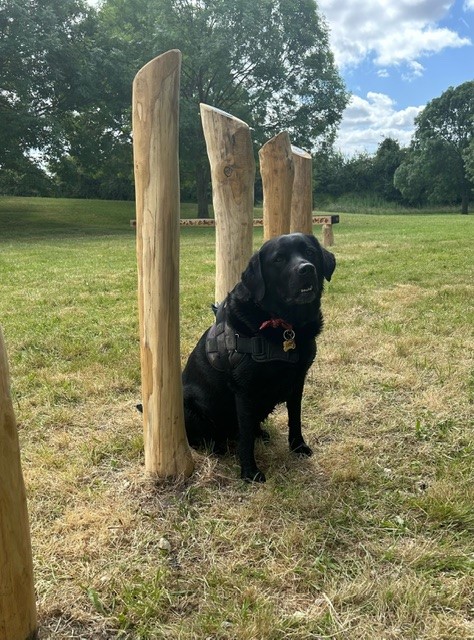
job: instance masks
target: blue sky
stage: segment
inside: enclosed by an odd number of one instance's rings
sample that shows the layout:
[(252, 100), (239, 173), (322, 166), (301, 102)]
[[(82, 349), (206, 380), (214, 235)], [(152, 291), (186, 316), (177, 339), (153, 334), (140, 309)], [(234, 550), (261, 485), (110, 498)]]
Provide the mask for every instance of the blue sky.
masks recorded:
[(331, 46), (342, 76), (353, 97), (344, 114), (336, 146), (347, 155), (362, 151), (373, 152), (385, 137), (390, 136), (399, 140), (400, 144), (408, 146), (414, 129), (414, 119), (428, 101), (439, 96), (449, 87), (474, 79), (474, 0), (319, 0), (318, 5), (329, 26)]

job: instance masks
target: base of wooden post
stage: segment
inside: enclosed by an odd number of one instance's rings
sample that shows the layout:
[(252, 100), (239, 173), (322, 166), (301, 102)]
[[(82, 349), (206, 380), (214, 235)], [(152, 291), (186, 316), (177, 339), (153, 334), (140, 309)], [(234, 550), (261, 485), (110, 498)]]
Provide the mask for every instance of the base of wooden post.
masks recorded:
[(334, 244), (334, 239), (333, 228), (332, 224), (323, 224), (323, 235), (322, 242), (324, 247), (333, 246)]

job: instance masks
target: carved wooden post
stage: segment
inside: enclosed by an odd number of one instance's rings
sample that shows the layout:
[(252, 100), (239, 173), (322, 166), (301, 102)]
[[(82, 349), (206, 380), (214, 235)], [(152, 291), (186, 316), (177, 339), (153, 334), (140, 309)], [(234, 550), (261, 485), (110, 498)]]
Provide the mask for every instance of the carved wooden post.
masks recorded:
[(312, 199), (312, 159), (311, 155), (298, 147), (292, 146), (292, 151), (295, 171), (294, 176), (291, 212), (291, 218), (290, 231), (308, 234), (312, 234), (313, 230), (312, 215), (313, 204)]
[(10, 392), (8, 361), (2, 331), (0, 327), (0, 640), (33, 640), (37, 635), (36, 607), (33, 578), (32, 554), (25, 488), (21, 468), (19, 443), (17, 429)]
[(189, 475), (193, 472), (193, 462), (185, 432), (180, 357), (179, 316), (179, 199), (178, 132), (179, 94), (181, 55), (179, 51), (172, 50), (152, 60), (137, 73), (133, 83), (133, 132), (136, 197), (137, 241), (142, 388), (146, 470), (161, 477)]
[(213, 202), (216, 230), (216, 272), (215, 301), (222, 301), (239, 280), (252, 253), (253, 245), (253, 220), (255, 165), (250, 130), (246, 123), (216, 108), (201, 103), (201, 118), (210, 163), (213, 192)]
[(294, 164), (289, 136), (287, 132), (281, 132), (265, 144), (259, 151), (260, 165), (260, 171), (262, 178), (263, 194), (264, 241), (273, 237), (290, 232), (291, 206), (294, 175)]

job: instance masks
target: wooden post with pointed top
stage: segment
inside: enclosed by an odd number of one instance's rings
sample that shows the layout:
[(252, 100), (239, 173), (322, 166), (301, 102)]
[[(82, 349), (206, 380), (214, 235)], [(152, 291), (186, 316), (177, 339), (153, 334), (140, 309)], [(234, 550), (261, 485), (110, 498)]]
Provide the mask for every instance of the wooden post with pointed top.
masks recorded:
[(285, 130), (267, 142), (259, 151), (260, 165), (260, 172), (262, 177), (263, 195), (264, 240), (290, 232), (291, 207), (294, 173), (294, 164), (289, 135)]
[(145, 453), (145, 467), (147, 471), (160, 477), (190, 476), (194, 467), (185, 431), (180, 356), (179, 315), (179, 200), (178, 137), (179, 97), (181, 54), (178, 50), (171, 50), (152, 60), (137, 73), (133, 83), (133, 140), (136, 195), (137, 246), (141, 366)]
[(32, 640), (37, 637), (37, 625), (31, 544), (25, 489), (21, 467), (18, 433), (10, 392), (10, 384), (8, 362), (2, 331), (0, 327), (0, 640)]
[(291, 218), (290, 231), (308, 234), (312, 234), (313, 230), (312, 215), (313, 204), (312, 199), (312, 156), (305, 151), (292, 145), (292, 152), (295, 172), (294, 175), (293, 190), (291, 208)]
[(245, 122), (229, 114), (202, 103), (200, 107), (203, 129), (210, 163), (213, 194), (213, 203), (216, 231), (216, 274), (215, 297), (216, 302), (222, 301), (239, 280), (252, 253), (253, 243), (253, 219), (255, 166), (250, 129)]

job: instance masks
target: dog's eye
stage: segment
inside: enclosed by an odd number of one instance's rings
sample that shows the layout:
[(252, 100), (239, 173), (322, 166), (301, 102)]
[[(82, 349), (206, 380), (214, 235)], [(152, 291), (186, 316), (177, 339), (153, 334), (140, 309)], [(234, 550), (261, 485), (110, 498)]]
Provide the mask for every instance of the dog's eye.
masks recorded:
[(274, 262), (276, 263), (280, 263), (284, 261), (285, 259), (283, 255), (281, 254), (276, 254), (273, 259)]

